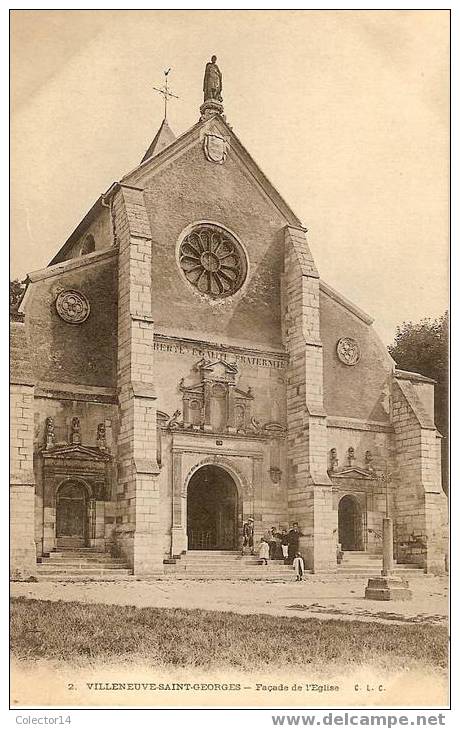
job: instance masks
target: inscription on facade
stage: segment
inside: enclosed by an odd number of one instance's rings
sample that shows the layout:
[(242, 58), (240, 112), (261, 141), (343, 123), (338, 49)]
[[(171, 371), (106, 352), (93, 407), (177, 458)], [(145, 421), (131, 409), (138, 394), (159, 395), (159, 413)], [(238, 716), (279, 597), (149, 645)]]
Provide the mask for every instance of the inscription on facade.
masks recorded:
[(288, 361), (267, 356), (258, 356), (247, 354), (234, 353), (202, 348), (183, 343), (172, 343), (156, 341), (153, 344), (154, 350), (174, 354), (193, 355), (191, 356), (212, 360), (219, 359), (231, 363), (240, 363), (245, 365), (278, 369), (285, 369)]

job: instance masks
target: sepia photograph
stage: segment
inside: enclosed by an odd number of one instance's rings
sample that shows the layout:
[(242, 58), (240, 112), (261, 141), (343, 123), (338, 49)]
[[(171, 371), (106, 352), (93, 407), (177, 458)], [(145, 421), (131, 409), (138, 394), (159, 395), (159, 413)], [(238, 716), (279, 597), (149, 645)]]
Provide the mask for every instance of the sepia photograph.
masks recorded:
[(10, 572), (11, 707), (128, 708), (449, 707), (449, 311), (450, 11), (444, 10), (55, 10), (10, 10), (11, 157), (10, 320)]

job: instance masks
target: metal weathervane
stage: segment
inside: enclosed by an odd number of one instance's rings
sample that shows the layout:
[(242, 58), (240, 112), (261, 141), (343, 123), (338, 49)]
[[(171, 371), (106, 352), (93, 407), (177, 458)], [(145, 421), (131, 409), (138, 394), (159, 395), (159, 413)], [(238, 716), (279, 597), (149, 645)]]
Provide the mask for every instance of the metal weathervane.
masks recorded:
[(167, 104), (170, 97), (178, 99), (181, 98), (171, 92), (168, 88), (168, 76), (171, 70), (171, 68), (164, 71), (165, 81), (164, 86), (160, 88), (152, 87), (154, 91), (155, 91), (163, 95), (164, 101), (164, 118), (166, 121), (167, 115)]

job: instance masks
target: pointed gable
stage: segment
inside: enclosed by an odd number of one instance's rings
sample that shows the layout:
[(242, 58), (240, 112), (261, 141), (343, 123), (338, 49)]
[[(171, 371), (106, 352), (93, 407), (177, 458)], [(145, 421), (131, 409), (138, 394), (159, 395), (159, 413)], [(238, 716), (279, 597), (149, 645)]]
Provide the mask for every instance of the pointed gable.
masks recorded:
[(164, 149), (173, 143), (177, 138), (169, 126), (166, 118), (164, 118), (154, 138), (141, 161), (141, 164), (158, 154)]
[[(201, 120), (187, 131), (161, 148), (155, 141), (160, 134), (163, 124), (149, 148), (140, 165), (128, 173), (119, 181), (123, 184), (134, 185), (140, 187), (148, 186), (149, 179), (162, 171), (165, 167), (178, 159), (193, 147), (206, 145), (206, 136), (220, 136), (225, 140), (227, 151), (243, 171), (259, 189), (262, 194), (276, 207), (287, 223), (295, 227), (302, 227), (301, 221), (262, 171), (228, 124), (220, 115), (215, 115), (209, 119)], [(149, 152), (154, 146), (154, 152)]]

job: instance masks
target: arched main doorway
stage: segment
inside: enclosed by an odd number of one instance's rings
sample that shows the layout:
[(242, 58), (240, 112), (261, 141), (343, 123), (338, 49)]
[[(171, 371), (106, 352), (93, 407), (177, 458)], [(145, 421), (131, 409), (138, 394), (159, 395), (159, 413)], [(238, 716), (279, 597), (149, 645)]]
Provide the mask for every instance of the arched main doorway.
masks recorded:
[(232, 550), (238, 548), (238, 492), (235, 482), (228, 472), (220, 467), (212, 465), (205, 465), (196, 472), (190, 480), (187, 493), (187, 533), (189, 550)]
[(346, 495), (340, 499), (338, 506), (338, 528), (339, 540), (342, 550), (347, 551), (358, 551), (363, 550), (363, 535), (362, 514), (360, 506), (356, 498), (350, 495)]
[(87, 546), (88, 532), (88, 495), (85, 486), (77, 481), (71, 481), (63, 484), (58, 490), (56, 500), (56, 543), (58, 548), (75, 548)]

